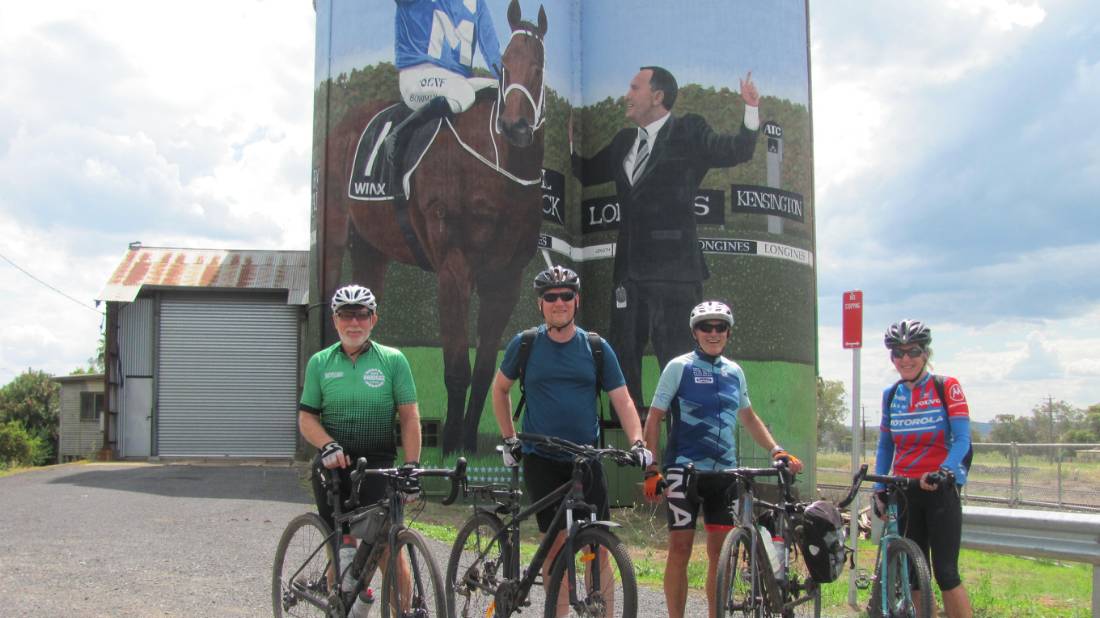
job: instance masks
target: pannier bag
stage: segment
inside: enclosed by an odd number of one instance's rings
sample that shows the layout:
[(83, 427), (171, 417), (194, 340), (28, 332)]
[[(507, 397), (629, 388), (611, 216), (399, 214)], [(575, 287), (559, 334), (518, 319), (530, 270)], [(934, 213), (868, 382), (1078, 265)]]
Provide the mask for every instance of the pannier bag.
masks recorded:
[(811, 578), (818, 583), (827, 583), (835, 581), (843, 570), (846, 554), (844, 543), (845, 533), (841, 513), (833, 503), (825, 500), (819, 500), (809, 505), (804, 511), (803, 522), (797, 529), (797, 536), (802, 555)]

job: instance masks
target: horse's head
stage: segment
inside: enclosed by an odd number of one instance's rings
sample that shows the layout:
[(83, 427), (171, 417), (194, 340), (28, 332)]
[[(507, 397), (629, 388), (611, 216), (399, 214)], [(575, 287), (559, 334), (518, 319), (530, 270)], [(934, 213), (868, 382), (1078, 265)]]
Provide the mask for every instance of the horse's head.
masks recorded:
[(501, 79), (497, 128), (511, 144), (521, 147), (529, 146), (533, 140), (535, 131), (541, 128), (544, 120), (544, 73), (545, 53), (543, 38), (547, 30), (547, 19), (544, 9), (540, 6), (537, 26), (523, 20), (518, 0), (512, 0), (508, 10), (508, 19), (511, 30), (511, 38), (502, 56)]

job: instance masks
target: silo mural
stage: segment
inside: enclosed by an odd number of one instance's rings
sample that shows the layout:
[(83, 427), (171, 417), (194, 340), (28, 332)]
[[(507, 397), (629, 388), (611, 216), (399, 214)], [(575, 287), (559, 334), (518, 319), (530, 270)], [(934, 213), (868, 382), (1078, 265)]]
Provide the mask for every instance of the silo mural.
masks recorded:
[[(568, 265), (583, 278), (579, 324), (606, 337), (620, 358), (632, 397), (641, 409), (649, 403), (662, 365), (692, 348), (687, 311), (701, 299), (721, 299), (734, 307), (735, 324), (727, 354), (745, 368), (754, 407), (781, 442), (800, 454), (813, 452), (816, 319), (809, 68), (806, 0), (698, 0), (685, 4), (653, 0), (455, 0), (428, 2), (318, 0), (314, 147), (313, 266), (310, 344), (334, 342), (325, 301), (337, 286), (353, 282), (371, 287), (381, 297), (376, 339), (401, 348), (413, 364), (428, 448), (488, 455), (500, 438), (486, 397), (504, 346), (515, 333), (541, 322), (530, 283), (548, 263)], [(647, 88), (664, 93), (660, 109), (652, 109), (636, 93)], [(765, 458), (747, 438), (741, 441), (743, 459)], [(426, 56), (407, 41), (428, 41)]]

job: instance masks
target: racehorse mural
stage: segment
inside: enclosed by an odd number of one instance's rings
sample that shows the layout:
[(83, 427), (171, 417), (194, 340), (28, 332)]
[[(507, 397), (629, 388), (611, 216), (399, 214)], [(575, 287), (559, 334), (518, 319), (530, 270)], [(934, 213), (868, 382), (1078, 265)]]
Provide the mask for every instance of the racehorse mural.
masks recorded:
[[(338, 287), (345, 250), (349, 252), (353, 281), (371, 287), (380, 297), (384, 292), (384, 276), (390, 260), (417, 266), (436, 274), (447, 405), (443, 436), (443, 452), (476, 451), (478, 425), (494, 371), (502, 333), (517, 302), (523, 269), (535, 253), (541, 218), (541, 172), (543, 160), (544, 36), (547, 30), (546, 12), (540, 7), (537, 24), (522, 20), (518, 0), (512, 0), (507, 13), (511, 36), (503, 54), (499, 85), (479, 92), (476, 103), (469, 110), (417, 131), (398, 181), (404, 183), (406, 197), (394, 199), (381, 183), (356, 183), (356, 168), (364, 167), (358, 156), (375, 162), (389, 123), (377, 133), (377, 142), (363, 127), (384, 122), (386, 110), (397, 107), (392, 103), (369, 105), (349, 112), (330, 133), (326, 153), (328, 169), (333, 170), (326, 183), (324, 278), (326, 298)], [(476, 327), (477, 352), (471, 374), (468, 326), (471, 297), (476, 291), (479, 303)], [(379, 195), (364, 198), (375, 186)], [(416, 140), (429, 142), (425, 152)]]

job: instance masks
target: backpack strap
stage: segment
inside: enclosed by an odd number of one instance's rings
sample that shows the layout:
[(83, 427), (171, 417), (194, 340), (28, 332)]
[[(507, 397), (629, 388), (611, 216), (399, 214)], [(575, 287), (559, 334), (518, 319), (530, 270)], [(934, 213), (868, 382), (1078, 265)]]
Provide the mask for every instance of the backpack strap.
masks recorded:
[(531, 348), (537, 335), (538, 327), (532, 327), (521, 332), (520, 344), (517, 360), (518, 378), (520, 386), (521, 397), (513, 415), (513, 422), (517, 422), (522, 412), (525, 402), (525, 369), (531, 353)]
[[(944, 376), (933, 374), (932, 377), (935, 388), (946, 416), (947, 414), (947, 400), (945, 392), (945, 380)], [(967, 453), (959, 464), (968, 471), (970, 469), (973, 457), (973, 446), (971, 445)], [(946, 425), (946, 435), (950, 435), (951, 431), (950, 419), (948, 417)]]

